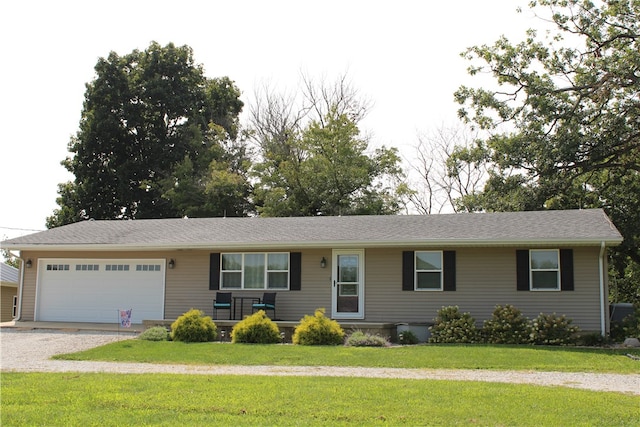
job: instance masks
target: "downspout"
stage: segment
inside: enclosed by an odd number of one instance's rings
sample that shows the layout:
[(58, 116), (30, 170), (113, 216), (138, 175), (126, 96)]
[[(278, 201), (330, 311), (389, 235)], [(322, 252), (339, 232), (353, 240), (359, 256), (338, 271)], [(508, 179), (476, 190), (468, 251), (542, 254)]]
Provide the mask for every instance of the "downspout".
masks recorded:
[(599, 272), (600, 290), (601, 318), (601, 334), (603, 337), (606, 336), (606, 318), (605, 314), (606, 310), (605, 299), (605, 282), (604, 273), (605, 275), (604, 266), (605, 243), (603, 240), (600, 247), (599, 262)]
[(9, 250), (9, 254), (20, 260), (20, 275), (19, 290), (18, 309), (16, 317), (15, 316), (14, 321), (21, 321), (21, 311), (23, 299), (23, 288), (25, 268), (25, 263), (23, 259), (19, 256), (13, 253)]

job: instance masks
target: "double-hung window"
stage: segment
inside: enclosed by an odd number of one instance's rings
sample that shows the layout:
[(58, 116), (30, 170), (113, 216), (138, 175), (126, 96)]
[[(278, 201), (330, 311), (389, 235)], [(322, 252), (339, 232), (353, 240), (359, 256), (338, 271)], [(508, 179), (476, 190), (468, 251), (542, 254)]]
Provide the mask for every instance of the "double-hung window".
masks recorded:
[(223, 253), (221, 256), (221, 289), (278, 289), (285, 290), (289, 289), (289, 253)]
[(560, 290), (560, 267), (559, 250), (554, 249), (548, 250), (539, 250), (530, 250), (530, 278), (531, 290)]
[(443, 251), (415, 251), (415, 290), (432, 290), (439, 291), (443, 290)]

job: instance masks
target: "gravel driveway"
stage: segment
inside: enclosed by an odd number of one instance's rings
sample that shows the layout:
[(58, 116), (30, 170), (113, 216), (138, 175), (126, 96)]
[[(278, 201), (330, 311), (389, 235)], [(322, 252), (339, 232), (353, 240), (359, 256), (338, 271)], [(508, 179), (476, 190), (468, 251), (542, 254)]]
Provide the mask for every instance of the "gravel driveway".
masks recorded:
[(468, 370), (327, 367), (249, 366), (204, 366), (82, 361), (69, 361), (49, 360), (52, 355), (83, 350), (119, 340), (130, 339), (132, 335), (100, 332), (73, 332), (45, 330), (22, 330), (2, 328), (0, 332), (1, 352), (1, 371), (6, 372), (96, 372), (127, 373), (160, 373), (218, 375), (276, 375), (299, 376), (349, 376), (381, 378), (431, 379), (533, 384), (537, 385), (558, 386), (603, 391), (619, 392), (640, 395), (640, 374), (627, 375), (615, 374), (543, 372)]

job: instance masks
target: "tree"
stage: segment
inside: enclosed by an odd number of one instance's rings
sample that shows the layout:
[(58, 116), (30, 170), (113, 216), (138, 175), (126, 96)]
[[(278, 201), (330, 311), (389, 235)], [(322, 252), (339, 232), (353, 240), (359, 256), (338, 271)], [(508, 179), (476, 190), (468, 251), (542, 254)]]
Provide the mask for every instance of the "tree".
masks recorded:
[(460, 212), (474, 210), (463, 203), (468, 197), (480, 191), (481, 187), (487, 176), (486, 165), (481, 162), (475, 162), (454, 153), (459, 153), (464, 149), (472, 150), (478, 133), (469, 128), (459, 127), (444, 128), (443, 126), (430, 134), (420, 135), (415, 150), (415, 156), (408, 162), (415, 178), (409, 186), (415, 189), (407, 195), (412, 206), (419, 214), (441, 213), (445, 211)]
[[(9, 250), (3, 249), (0, 252), (3, 258), (4, 259), (0, 262), (3, 262), (8, 265), (18, 269), (20, 268), (20, 262)], [(6, 236), (4, 236), (2, 240), (6, 240)]]
[[(210, 174), (210, 164), (216, 161), (216, 170), (223, 169), (234, 176), (230, 181), (243, 188), (247, 187), (245, 171), (234, 169), (228, 165), (246, 165), (241, 157), (247, 154), (242, 150), (226, 150), (237, 138), (239, 133), (238, 116), (244, 106), (239, 98), (240, 92), (229, 78), (207, 79), (200, 65), (194, 63), (192, 49), (186, 46), (177, 47), (172, 44), (163, 47), (153, 41), (146, 51), (136, 51), (124, 56), (111, 52), (107, 58), (100, 58), (96, 66), (96, 78), (87, 85), (79, 130), (68, 146), (71, 155), (62, 164), (76, 177), (73, 182), (59, 184), (59, 207), (48, 220), (48, 226), (55, 226), (87, 218), (102, 219), (125, 219), (175, 217), (193, 211), (191, 206), (186, 206), (183, 185), (199, 195), (216, 193), (210, 188), (216, 180)], [(228, 205), (196, 210), (201, 215), (221, 214), (224, 210), (243, 215), (246, 207), (236, 207), (234, 198)]]
[(381, 147), (368, 155), (369, 145), (368, 138), (361, 135), (357, 123), (366, 113), (366, 102), (362, 102), (343, 76), (333, 85), (321, 84), (315, 85), (310, 78), (303, 77), (302, 102), (297, 105), (295, 96), (277, 95), (266, 89), (250, 112), (253, 133), (261, 158), (255, 165), (254, 172), (257, 180), (254, 192), (257, 210), (262, 216), (348, 215), (353, 214), (391, 214), (399, 211), (399, 199), (392, 179), (400, 173), (398, 151)]
[(471, 76), (486, 71), (493, 76), (497, 85), (493, 90), (461, 86), (455, 95), (461, 105), (460, 116), (492, 134), (471, 149), (460, 150), (457, 154), (473, 161), (486, 163), (492, 172), (482, 193), (463, 198), (464, 202), (475, 210), (516, 210), (603, 207), (624, 236), (624, 243), (613, 251), (612, 265), (617, 281), (635, 280), (634, 291), (619, 297), (629, 300), (640, 300), (640, 277), (624, 276), (639, 271), (640, 257), (640, 96), (640, 3), (636, 0), (597, 1), (581, 0), (542, 0), (529, 3), (533, 11), (544, 10), (555, 29), (547, 38), (540, 38), (535, 31), (529, 30), (524, 41), (514, 45), (502, 36), (495, 44), (472, 47), (463, 54), (472, 64), (469, 69)]

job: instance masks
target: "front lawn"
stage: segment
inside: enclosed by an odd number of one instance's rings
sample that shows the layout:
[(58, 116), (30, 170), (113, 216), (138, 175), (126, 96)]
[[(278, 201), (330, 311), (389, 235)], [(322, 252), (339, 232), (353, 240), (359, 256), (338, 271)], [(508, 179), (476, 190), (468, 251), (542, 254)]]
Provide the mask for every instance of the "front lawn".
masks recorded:
[(626, 354), (640, 355), (640, 349), (590, 349), (570, 347), (514, 346), (488, 345), (424, 345), (383, 348), (276, 345), (251, 345), (220, 343), (206, 343), (154, 342), (138, 340), (125, 340), (77, 353), (56, 356), (57, 359), (74, 360), (96, 360), (130, 362), (213, 365), (341, 366), (409, 368), (518, 370), (617, 373), (640, 373), (640, 361), (629, 358)]
[(353, 378), (220, 376), (154, 374), (150, 375), (55, 373), (3, 373), (1, 387), (1, 426), (44, 425), (48, 426), (199, 425), (298, 425), (302, 426), (381, 425), (586, 426), (637, 425), (640, 397), (623, 394), (526, 385), (445, 381)]

